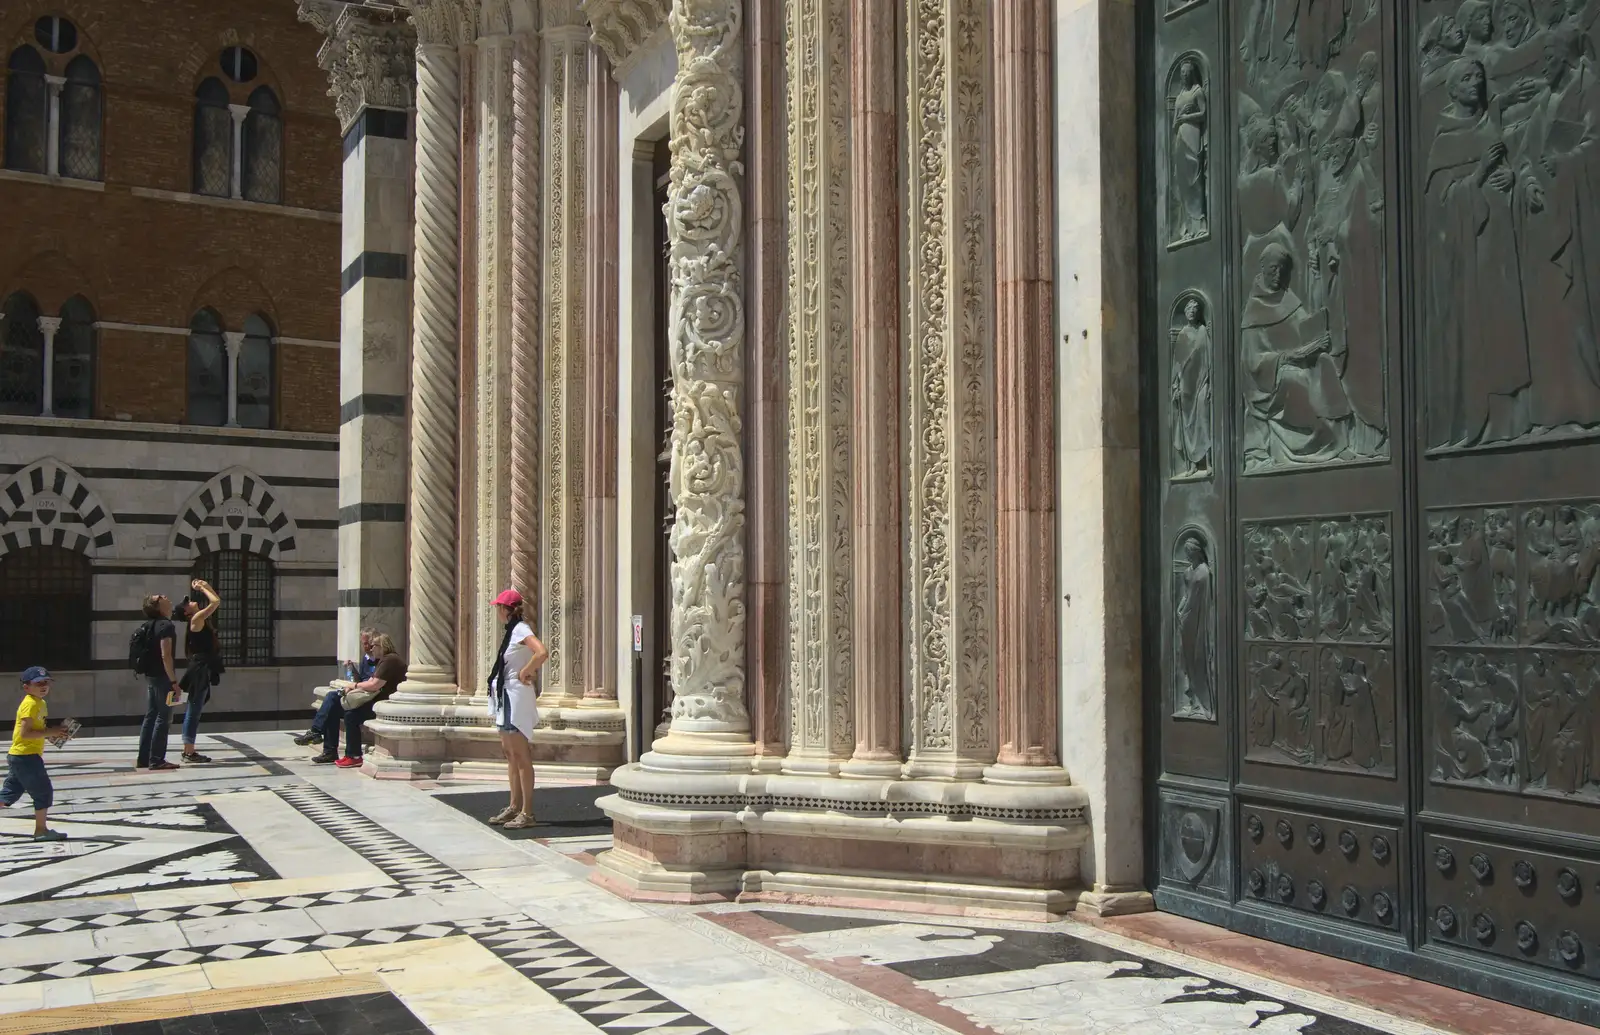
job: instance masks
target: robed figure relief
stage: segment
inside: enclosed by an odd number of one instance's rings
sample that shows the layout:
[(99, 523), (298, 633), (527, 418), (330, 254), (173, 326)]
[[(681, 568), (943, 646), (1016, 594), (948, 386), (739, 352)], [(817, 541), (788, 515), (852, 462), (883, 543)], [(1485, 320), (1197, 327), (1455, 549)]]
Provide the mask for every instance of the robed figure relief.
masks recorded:
[(1386, 750), (1392, 747), (1390, 740), (1392, 720), (1386, 693), (1391, 678), (1388, 651), (1369, 652), (1376, 670), (1368, 664), (1368, 652), (1333, 648), (1322, 654), (1322, 679), (1319, 724), (1322, 728), (1322, 760), (1328, 763), (1354, 767), (1366, 771), (1387, 770)]
[(1169, 118), (1169, 166), (1167, 178), (1167, 208), (1170, 244), (1177, 245), (1201, 239), (1209, 235), (1208, 190), (1209, 130), (1207, 93), (1198, 56), (1186, 55), (1180, 58), (1169, 79), (1167, 106)]
[(1190, 528), (1179, 537), (1174, 555), (1171, 593), (1174, 628), (1172, 639), (1174, 685), (1172, 706), (1174, 718), (1214, 721), (1216, 717), (1215, 675), (1217, 650), (1216, 611), (1213, 569), (1207, 542), (1200, 532)]
[(1169, 395), (1169, 410), (1172, 427), (1172, 475), (1177, 481), (1210, 477), (1212, 469), (1212, 340), (1203, 299), (1197, 293), (1189, 292), (1179, 297), (1176, 323), (1169, 331), (1171, 351), (1171, 381)]

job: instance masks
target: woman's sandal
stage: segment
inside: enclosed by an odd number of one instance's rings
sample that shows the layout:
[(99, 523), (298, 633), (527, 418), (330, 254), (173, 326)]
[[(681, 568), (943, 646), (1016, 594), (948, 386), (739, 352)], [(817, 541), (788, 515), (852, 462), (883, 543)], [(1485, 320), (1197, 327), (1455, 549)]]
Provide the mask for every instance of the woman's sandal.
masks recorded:
[(508, 830), (532, 828), (538, 824), (535, 818), (531, 813), (523, 812), (503, 824), (503, 828)]
[(508, 805), (507, 807), (487, 820), (488, 824), (496, 826), (500, 826), (515, 818), (518, 814), (518, 810)]

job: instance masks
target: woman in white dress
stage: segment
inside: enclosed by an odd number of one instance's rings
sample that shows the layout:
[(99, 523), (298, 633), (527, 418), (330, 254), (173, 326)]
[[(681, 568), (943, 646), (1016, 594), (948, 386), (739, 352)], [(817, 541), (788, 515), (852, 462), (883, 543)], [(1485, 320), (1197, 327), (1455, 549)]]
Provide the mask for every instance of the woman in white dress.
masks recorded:
[(548, 651), (523, 618), (523, 599), (515, 589), (506, 589), (492, 601), (504, 626), (504, 633), (488, 682), (488, 693), (493, 721), (499, 734), (507, 763), (510, 788), (510, 801), (507, 807), (488, 822), (510, 830), (534, 827), (533, 802), (534, 773), (531, 752), (531, 737), (539, 721), (533, 682), (537, 671), (548, 659)]

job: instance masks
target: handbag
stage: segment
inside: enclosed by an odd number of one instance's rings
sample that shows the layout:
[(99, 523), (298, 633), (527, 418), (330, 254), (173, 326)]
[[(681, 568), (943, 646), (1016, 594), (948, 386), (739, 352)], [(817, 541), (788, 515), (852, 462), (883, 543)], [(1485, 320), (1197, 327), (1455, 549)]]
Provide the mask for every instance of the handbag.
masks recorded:
[(341, 705), (347, 711), (358, 709), (370, 703), (377, 698), (379, 691), (373, 690), (361, 690), (353, 688), (342, 691), (341, 696)]

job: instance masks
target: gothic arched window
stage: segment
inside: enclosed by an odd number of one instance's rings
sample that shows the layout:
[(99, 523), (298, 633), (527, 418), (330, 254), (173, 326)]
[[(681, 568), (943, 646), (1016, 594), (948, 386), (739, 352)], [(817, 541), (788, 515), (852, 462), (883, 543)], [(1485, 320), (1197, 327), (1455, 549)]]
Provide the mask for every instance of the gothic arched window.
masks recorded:
[(253, 314), (245, 320), (243, 337), (237, 358), (236, 419), (239, 426), (251, 428), (270, 428), (273, 423), (273, 402), (274, 372), (272, 332), (264, 318)]
[(194, 425), (222, 426), (226, 423), (228, 411), (227, 396), (228, 387), (227, 362), (220, 318), (212, 310), (203, 309), (192, 319), (188, 350), (188, 393), (187, 422)]
[(88, 300), (76, 295), (63, 305), (60, 315), (61, 322), (53, 341), (52, 376), (53, 413), (56, 417), (90, 419), (93, 415), (95, 340), (94, 316)]
[(281, 199), (282, 167), (282, 130), (281, 111), (277, 97), (270, 87), (264, 85), (254, 89), (249, 98), (249, 112), (244, 121), (241, 158), (242, 178), (242, 193), (245, 200), (277, 204)]
[(206, 78), (197, 90), (194, 126), (194, 191), (198, 194), (220, 197), (232, 197), (233, 173), (233, 121), (228, 91), (219, 78)]
[(100, 71), (92, 59), (81, 53), (67, 65), (65, 81), (61, 88), (59, 104), (59, 175), (75, 179), (96, 180), (101, 177), (102, 125), (102, 101)]
[(5, 167), (13, 170), (43, 174), (48, 172), (47, 158), (50, 100), (44, 59), (34, 47), (25, 45), (12, 52), (8, 62), (6, 101)]
[(0, 413), (25, 416), (39, 416), (42, 411), (44, 348), (44, 335), (39, 321), (40, 311), (34, 298), (18, 291), (1, 302), (3, 336), (0, 340)]

